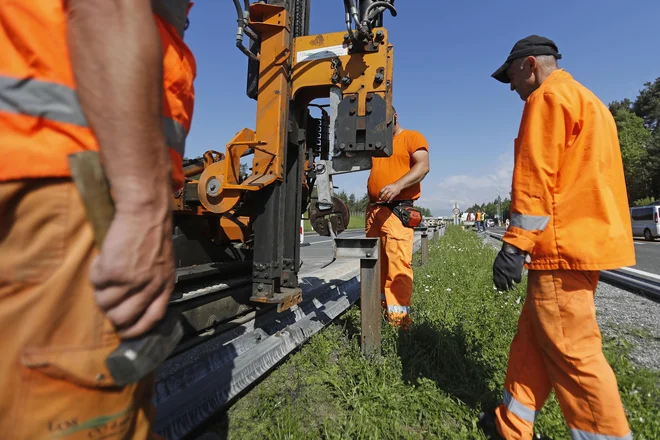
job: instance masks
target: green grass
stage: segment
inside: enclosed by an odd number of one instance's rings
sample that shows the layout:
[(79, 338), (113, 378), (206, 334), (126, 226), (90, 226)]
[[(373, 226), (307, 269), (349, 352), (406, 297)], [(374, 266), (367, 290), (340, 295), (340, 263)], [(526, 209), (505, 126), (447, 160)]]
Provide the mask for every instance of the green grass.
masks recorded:
[[(408, 333), (399, 333), (387, 326), (383, 327), (382, 358), (366, 359), (360, 354), (359, 343), (360, 316), (357, 307), (353, 307), (326, 329), (314, 337), (267, 378), (243, 397), (223, 416), (217, 429), (231, 439), (478, 439), (484, 437), (476, 425), (477, 416), (481, 409), (491, 409), (500, 398), (509, 348), (524, 298), (525, 284), (510, 292), (500, 293), (492, 287), (491, 269), (495, 251), (481, 243), (475, 234), (452, 227), (437, 245), (431, 244), (429, 264), (423, 267), (416, 266), (413, 302), (413, 325)], [(616, 372), (628, 417), (636, 439), (660, 439), (660, 422), (655, 415), (660, 407), (660, 374), (635, 368), (628, 358), (629, 344), (612, 339), (604, 341), (606, 355)], [(553, 439), (571, 438), (553, 393), (536, 423), (537, 432)]]
[[(365, 216), (351, 216), (349, 222), (347, 229), (365, 229)], [(304, 220), (304, 232), (313, 232), (312, 226), (308, 220)]]

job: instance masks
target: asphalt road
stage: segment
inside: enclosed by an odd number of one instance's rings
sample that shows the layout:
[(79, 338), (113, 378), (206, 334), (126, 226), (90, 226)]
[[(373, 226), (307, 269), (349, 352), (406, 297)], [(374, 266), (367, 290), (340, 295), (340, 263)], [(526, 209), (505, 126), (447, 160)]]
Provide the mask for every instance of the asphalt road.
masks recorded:
[[(304, 245), (301, 246), (301, 254), (302, 266), (300, 272), (304, 274), (314, 270), (319, 269), (326, 264), (331, 262), (332, 258), (332, 241), (331, 237), (320, 236), (315, 233), (305, 233), (304, 238)], [(364, 230), (346, 230), (339, 235), (340, 238), (357, 238), (366, 236)]]
[[(660, 240), (657, 239), (654, 241), (649, 242), (642, 239), (635, 239), (634, 241), (637, 264), (631, 267), (635, 269), (660, 275)], [(505, 228), (487, 228), (488, 231), (500, 234), (504, 234)]]

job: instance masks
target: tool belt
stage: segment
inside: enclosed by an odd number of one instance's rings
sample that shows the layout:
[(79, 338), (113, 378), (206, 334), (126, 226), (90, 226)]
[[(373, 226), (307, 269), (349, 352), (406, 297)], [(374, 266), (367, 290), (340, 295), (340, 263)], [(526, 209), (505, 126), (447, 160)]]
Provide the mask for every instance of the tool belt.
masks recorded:
[(394, 215), (397, 216), (405, 227), (414, 228), (418, 227), (421, 223), (422, 219), (421, 211), (414, 207), (412, 200), (398, 200), (387, 203), (381, 203), (391, 209)]

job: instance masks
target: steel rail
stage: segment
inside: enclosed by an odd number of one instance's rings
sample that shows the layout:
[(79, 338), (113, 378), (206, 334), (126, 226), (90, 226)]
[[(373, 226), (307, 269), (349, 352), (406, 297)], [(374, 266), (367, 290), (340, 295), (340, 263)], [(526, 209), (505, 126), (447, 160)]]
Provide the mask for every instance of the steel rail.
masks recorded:
[[(600, 279), (610, 284), (641, 295), (660, 302), (660, 282), (655, 280), (656, 274), (648, 274), (644, 276), (642, 271), (634, 271), (640, 275), (632, 274), (629, 268), (621, 268), (612, 270), (604, 270), (600, 271)], [(492, 232), (486, 232), (487, 235), (498, 240), (502, 241), (503, 235)]]
[[(265, 310), (248, 309), (242, 314), (184, 340), (176, 352), (156, 372), (155, 394), (153, 400), (156, 407), (155, 432), (169, 439), (181, 439), (207, 426), (214, 415), (225, 409), (242, 393), (261, 379), (293, 351), (343, 313), (360, 298), (359, 269), (353, 261), (338, 261), (327, 267), (301, 275), (301, 286), (303, 290), (303, 302), (280, 314), (273, 307)], [(205, 296), (216, 295), (230, 296), (245, 286), (245, 278), (218, 283), (217, 278), (206, 285), (199, 283), (180, 296), (178, 302), (184, 304)], [(421, 248), (421, 235), (416, 234), (412, 253), (417, 253)]]

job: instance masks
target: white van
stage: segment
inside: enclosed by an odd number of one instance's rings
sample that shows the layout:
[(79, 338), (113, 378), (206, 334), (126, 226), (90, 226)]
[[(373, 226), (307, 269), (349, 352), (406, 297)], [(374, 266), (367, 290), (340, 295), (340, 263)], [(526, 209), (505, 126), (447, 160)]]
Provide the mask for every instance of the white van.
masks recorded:
[(639, 207), (634, 207), (630, 208), (631, 221), (632, 225), (632, 233), (634, 237), (643, 237), (647, 240), (650, 241), (656, 238), (660, 237), (660, 205), (656, 205)]

